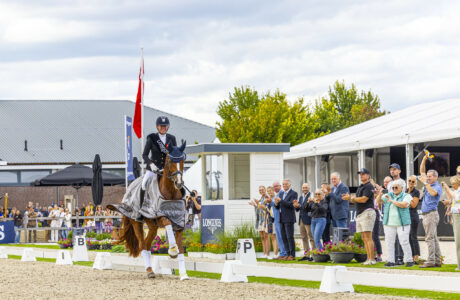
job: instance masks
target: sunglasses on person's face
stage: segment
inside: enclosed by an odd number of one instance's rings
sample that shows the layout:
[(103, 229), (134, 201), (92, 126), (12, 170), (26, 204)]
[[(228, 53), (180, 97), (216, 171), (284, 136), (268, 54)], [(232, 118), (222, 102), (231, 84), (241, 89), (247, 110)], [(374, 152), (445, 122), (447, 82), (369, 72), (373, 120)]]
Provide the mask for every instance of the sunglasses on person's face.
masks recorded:
[(457, 171), (457, 175), (460, 175), (460, 171)]
[(321, 196), (323, 194), (319, 193), (315, 193), (315, 196)]
[(414, 180), (408, 180), (408, 182), (412, 183), (416, 183), (416, 181)]
[(398, 187), (392, 187), (393, 190), (398, 190), (400, 188)]

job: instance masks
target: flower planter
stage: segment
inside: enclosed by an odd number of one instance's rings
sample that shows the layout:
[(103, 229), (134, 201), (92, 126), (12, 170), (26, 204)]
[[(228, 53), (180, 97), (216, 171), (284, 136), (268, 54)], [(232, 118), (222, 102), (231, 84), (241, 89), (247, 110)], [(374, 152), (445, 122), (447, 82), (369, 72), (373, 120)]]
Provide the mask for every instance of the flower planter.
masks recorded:
[(168, 254), (168, 248), (160, 248), (158, 251), (159, 254)]
[(332, 261), (335, 263), (348, 263), (354, 258), (355, 254), (356, 253), (350, 252), (333, 252), (329, 253), (330, 256)]
[(316, 262), (321, 262), (319, 263), (328, 262), (330, 260), (330, 256), (326, 254), (312, 254), (313, 261)]
[(367, 259), (367, 254), (359, 253), (355, 253), (354, 258), (357, 261), (355, 262), (361, 263), (366, 261)]
[(59, 247), (62, 249), (66, 249), (70, 247), (70, 245), (59, 244)]
[(101, 249), (104, 250), (111, 250), (112, 249), (112, 245), (110, 244), (103, 244), (102, 246), (101, 244)]
[(87, 245), (87, 249), (90, 250), (98, 250), (100, 249), (100, 245)]

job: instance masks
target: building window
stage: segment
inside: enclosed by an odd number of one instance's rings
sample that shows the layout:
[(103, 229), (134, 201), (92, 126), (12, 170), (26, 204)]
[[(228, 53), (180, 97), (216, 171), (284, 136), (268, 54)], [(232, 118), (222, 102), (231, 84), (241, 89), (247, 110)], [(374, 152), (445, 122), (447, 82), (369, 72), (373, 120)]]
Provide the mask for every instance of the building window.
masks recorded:
[(17, 171), (0, 171), (0, 185), (6, 185), (13, 184), (15, 185), (19, 184), (19, 172)]
[(250, 199), (250, 165), (249, 154), (229, 154), (229, 199)]
[(21, 171), (20, 174), (20, 182), (23, 183), (31, 183), (38, 179), (40, 179), (52, 173), (51, 172), (50, 170), (32, 170), (30, 171)]
[(206, 155), (205, 158), (206, 158), (205, 162), (206, 168), (206, 200), (223, 200), (223, 159), (222, 155)]

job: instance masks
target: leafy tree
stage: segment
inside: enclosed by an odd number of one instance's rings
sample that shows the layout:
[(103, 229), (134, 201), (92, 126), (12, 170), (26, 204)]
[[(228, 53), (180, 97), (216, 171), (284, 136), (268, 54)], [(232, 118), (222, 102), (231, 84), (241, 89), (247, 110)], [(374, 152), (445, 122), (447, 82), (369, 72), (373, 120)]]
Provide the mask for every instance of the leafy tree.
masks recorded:
[(314, 137), (312, 126), (309, 126), (311, 121), (311, 113), (308, 106), (305, 106), (302, 98), (300, 98), (291, 105), (286, 99), (286, 95), (277, 90), (274, 94), (268, 93), (260, 99), (257, 92), (248, 87), (242, 87), (240, 88), (235, 88), (233, 94), (229, 94), (229, 99), (219, 103), (217, 114), (224, 120), (217, 124), (216, 134), (221, 142), (290, 143), (293, 145), (303, 142)]
[(223, 121), (217, 123), (216, 135), (221, 142), (259, 143), (288, 143), (295, 145), (377, 117), (387, 113), (380, 110), (380, 100), (378, 96), (370, 92), (358, 92), (354, 84), (348, 89), (343, 82), (336, 81), (329, 89), (328, 95), (317, 100), (311, 105), (306, 105), (303, 98), (299, 98), (292, 105), (287, 101), (286, 95), (278, 90), (273, 93), (268, 93), (260, 97), (257, 91), (247, 87), (234, 88), (233, 93), (229, 94), (229, 98), (219, 103), (217, 112)]

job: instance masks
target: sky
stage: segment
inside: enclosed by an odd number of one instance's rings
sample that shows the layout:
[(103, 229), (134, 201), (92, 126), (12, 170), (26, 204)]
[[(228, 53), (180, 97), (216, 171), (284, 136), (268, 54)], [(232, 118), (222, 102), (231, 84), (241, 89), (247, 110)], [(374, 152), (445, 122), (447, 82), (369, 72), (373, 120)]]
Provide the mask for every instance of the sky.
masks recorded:
[(145, 75), (145, 103), (149, 106), (213, 126), (219, 119), (216, 112), (219, 101), (225, 100), (236, 86), (249, 86), (263, 93), (279, 89), (292, 101), (302, 96), (308, 102), (325, 95), (329, 87), (337, 80), (355, 84), (359, 90), (370, 90), (380, 96), (383, 109), (392, 112), (415, 104), (460, 97), (460, 17), (460, 1), (278, 1), (264, 0), (202, 1), (198, 0), (140, 1), (133, 0), (107, 1), (92, 0), (86, 1), (17, 0), (13, 1), (0, 1), (0, 99), (115, 99), (135, 101), (137, 90), (140, 59), (140, 47), (144, 47)]

